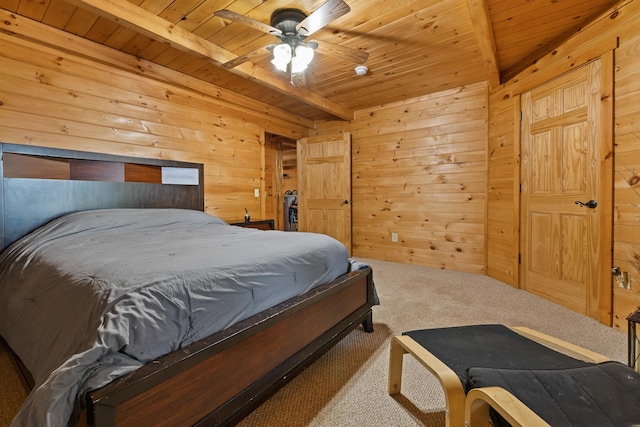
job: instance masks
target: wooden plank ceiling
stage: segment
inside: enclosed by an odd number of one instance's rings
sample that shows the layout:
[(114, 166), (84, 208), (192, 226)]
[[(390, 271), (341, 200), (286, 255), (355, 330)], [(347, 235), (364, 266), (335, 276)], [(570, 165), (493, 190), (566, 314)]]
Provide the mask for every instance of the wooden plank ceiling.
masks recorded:
[[(219, 65), (278, 41), (275, 37), (250, 26), (215, 17), (214, 11), (226, 9), (269, 25), (273, 10), (295, 7), (308, 15), (324, 4), (324, 0), (0, 0), (0, 8), (231, 90), (311, 120), (352, 119), (354, 111), (482, 81), (488, 81), (493, 87), (513, 76), (601, 14), (612, 12), (617, 0), (346, 0), (351, 10), (311, 35), (320, 45), (306, 73), (306, 85), (293, 88), (286, 73), (278, 72), (270, 62), (272, 54), (265, 49), (240, 66), (227, 71)], [(357, 76), (354, 71), (356, 63), (323, 53), (322, 41), (366, 52), (369, 56), (365, 64), (369, 70), (365, 76)]]

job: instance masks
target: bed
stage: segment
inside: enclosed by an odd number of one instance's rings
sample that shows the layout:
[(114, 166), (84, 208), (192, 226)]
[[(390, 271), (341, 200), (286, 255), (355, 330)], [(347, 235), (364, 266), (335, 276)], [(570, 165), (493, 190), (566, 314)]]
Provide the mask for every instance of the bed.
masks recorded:
[[(0, 318), (2, 334), (38, 386), (30, 395), (25, 407), (41, 408), (21, 417), (26, 423), (41, 422), (42, 418), (79, 414), (78, 425), (233, 425), (361, 323), (365, 331), (372, 332), (372, 307), (375, 297), (371, 269), (350, 259), (328, 236), (257, 230), (232, 226), (203, 212), (203, 167), (199, 164), (124, 157), (6, 144), (2, 144), (2, 219), (0, 227), (4, 281), (12, 284), (3, 296), (29, 302), (26, 307), (11, 312), (6, 305)], [(265, 260), (264, 253), (276, 254), (278, 240), (299, 256)], [(51, 310), (61, 323), (49, 328), (45, 314)], [(308, 244), (297, 239), (308, 237), (313, 240), (314, 249), (304, 253)], [(74, 286), (57, 284), (79, 273)], [(206, 283), (218, 283), (228, 279), (230, 286), (207, 287)], [(46, 293), (40, 294), (43, 282), (49, 280)], [(163, 252), (162, 263), (150, 255)], [(31, 269), (38, 264), (46, 266), (42, 272)], [(64, 295), (57, 303), (49, 295)], [(58, 333), (60, 329), (76, 332), (68, 335)], [(105, 286), (112, 282), (120, 284), (116, 289)], [(66, 412), (56, 413), (57, 406), (64, 406)], [(159, 239), (171, 236), (166, 246)], [(45, 337), (37, 336), (39, 330), (47, 331)], [(96, 285), (87, 291), (86, 281)]]

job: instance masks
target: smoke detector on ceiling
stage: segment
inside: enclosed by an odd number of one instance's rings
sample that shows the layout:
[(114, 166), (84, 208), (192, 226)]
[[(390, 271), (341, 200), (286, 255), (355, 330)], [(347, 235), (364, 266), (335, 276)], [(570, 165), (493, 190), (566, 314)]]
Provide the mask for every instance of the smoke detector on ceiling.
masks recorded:
[(363, 76), (367, 74), (368, 72), (369, 71), (367, 66), (361, 65), (357, 65), (354, 70), (357, 76)]

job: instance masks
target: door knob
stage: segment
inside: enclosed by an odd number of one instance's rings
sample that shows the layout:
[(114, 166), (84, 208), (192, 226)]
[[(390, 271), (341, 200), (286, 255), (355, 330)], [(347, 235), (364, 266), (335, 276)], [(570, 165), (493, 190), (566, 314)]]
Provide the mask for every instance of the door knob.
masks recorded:
[(341, 206), (347, 205), (349, 204), (349, 200), (344, 200), (341, 204)]
[(594, 200), (589, 200), (589, 201), (585, 203), (580, 201), (575, 201), (575, 203), (579, 205), (589, 207), (587, 208), (593, 209), (597, 207), (597, 202)]

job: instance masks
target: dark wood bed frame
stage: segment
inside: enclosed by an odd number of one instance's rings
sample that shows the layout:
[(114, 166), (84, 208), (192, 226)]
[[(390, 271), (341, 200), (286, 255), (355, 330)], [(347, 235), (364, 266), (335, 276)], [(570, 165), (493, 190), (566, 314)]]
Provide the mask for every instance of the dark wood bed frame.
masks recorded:
[[(366, 332), (373, 331), (372, 310), (374, 295), (371, 268), (366, 268), (343, 276), (249, 318), (229, 328), (162, 357), (88, 395), (87, 406), (78, 424), (99, 426), (182, 425), (234, 425), (361, 323)], [(180, 208), (204, 210), (204, 177), (202, 164), (118, 156), (2, 143), (0, 147), (0, 210), (2, 214), (0, 225), (1, 249), (43, 224), (63, 214), (82, 210), (106, 208)]]

